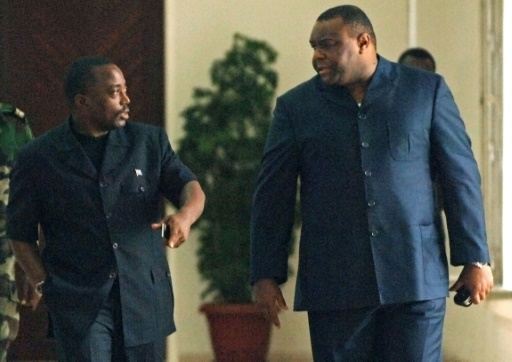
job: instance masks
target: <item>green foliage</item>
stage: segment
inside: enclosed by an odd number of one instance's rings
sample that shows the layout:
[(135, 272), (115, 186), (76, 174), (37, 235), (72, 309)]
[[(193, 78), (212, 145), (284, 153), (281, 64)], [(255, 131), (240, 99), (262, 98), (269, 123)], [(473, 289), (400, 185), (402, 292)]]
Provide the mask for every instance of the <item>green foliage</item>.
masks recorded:
[(251, 199), (271, 116), (271, 111), (278, 79), (277, 73), (271, 68), (278, 54), (266, 42), (255, 40), (235, 33), (233, 44), (223, 59), (215, 61), (210, 71), (212, 89), (196, 88), (193, 93), (193, 104), (181, 113), (185, 120), (185, 137), (181, 140), (180, 157), (197, 175), (207, 197), (205, 211), (198, 224), (200, 234), (198, 254), (198, 269), (207, 286), (202, 294), (203, 298), (211, 294), (216, 302), (242, 303), (251, 301), (249, 282), (249, 231)]

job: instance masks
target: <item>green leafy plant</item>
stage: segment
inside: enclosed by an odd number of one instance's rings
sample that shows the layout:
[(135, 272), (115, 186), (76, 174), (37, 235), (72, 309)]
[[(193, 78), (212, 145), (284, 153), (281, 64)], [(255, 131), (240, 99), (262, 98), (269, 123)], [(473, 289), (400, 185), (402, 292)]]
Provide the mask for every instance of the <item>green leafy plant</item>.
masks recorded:
[(277, 57), (276, 51), (264, 41), (255, 40), (240, 34), (235, 34), (232, 45), (223, 58), (214, 62), (210, 71), (212, 88), (195, 88), (193, 94), (193, 104), (183, 111), (185, 135), (180, 144), (180, 157), (197, 175), (207, 195), (205, 210), (198, 224), (199, 233), (198, 266), (201, 277), (208, 284), (201, 297), (212, 295), (214, 302), (246, 303), (251, 301), (249, 281), (249, 227), (252, 194), (270, 121), (272, 108), (278, 77), (272, 66)]

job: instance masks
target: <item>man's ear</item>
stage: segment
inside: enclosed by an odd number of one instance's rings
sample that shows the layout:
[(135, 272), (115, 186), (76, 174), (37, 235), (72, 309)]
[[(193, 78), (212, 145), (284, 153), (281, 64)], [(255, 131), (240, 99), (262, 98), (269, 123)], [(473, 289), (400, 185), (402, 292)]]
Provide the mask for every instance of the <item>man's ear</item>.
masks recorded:
[(371, 44), (371, 38), (369, 34), (365, 32), (364, 32), (360, 34), (359, 34), (357, 38), (359, 48), (359, 52), (360, 54), (364, 52)]
[(74, 104), (75, 108), (79, 108), (77, 109), (83, 108), (88, 106), (88, 97), (82, 94), (76, 94), (74, 98)]

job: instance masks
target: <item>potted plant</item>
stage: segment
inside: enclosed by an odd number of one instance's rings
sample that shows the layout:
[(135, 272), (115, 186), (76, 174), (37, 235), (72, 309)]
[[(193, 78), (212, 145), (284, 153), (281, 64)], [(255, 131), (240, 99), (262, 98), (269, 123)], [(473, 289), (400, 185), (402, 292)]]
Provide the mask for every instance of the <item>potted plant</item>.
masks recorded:
[[(277, 53), (265, 42), (235, 33), (232, 46), (223, 58), (214, 62), (210, 71), (212, 88), (195, 88), (193, 94), (193, 104), (183, 111), (185, 135), (180, 144), (180, 156), (196, 173), (207, 195), (205, 210), (197, 226), (199, 231), (198, 266), (199, 272), (206, 285), (201, 298), (210, 297), (211, 303), (204, 304), (200, 310), (205, 313), (210, 323), (210, 332), (217, 361), (263, 361), (268, 350), (270, 331), (270, 324), (264, 317), (263, 312), (251, 303), (251, 292), (249, 282), (249, 230), (252, 195), (271, 116), (278, 76), (271, 66), (276, 61)], [(217, 345), (225, 336), (235, 339), (223, 346)], [(261, 351), (252, 350), (248, 342), (255, 342)], [(230, 326), (224, 325), (217, 329), (214, 323), (236, 323)], [(258, 335), (259, 326), (263, 331)]]

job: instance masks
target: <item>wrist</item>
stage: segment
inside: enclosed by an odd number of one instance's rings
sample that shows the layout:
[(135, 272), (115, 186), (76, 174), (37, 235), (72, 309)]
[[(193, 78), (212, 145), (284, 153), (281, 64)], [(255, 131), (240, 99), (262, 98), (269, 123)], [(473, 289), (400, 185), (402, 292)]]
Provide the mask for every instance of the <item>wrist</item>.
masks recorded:
[(41, 296), (43, 295), (43, 287), (45, 283), (45, 280), (43, 280), (36, 282), (34, 285), (34, 289), (37, 294)]
[(192, 209), (186, 206), (184, 206), (177, 211), (175, 215), (176, 216), (184, 223), (191, 225), (195, 222), (197, 218), (196, 218)]

